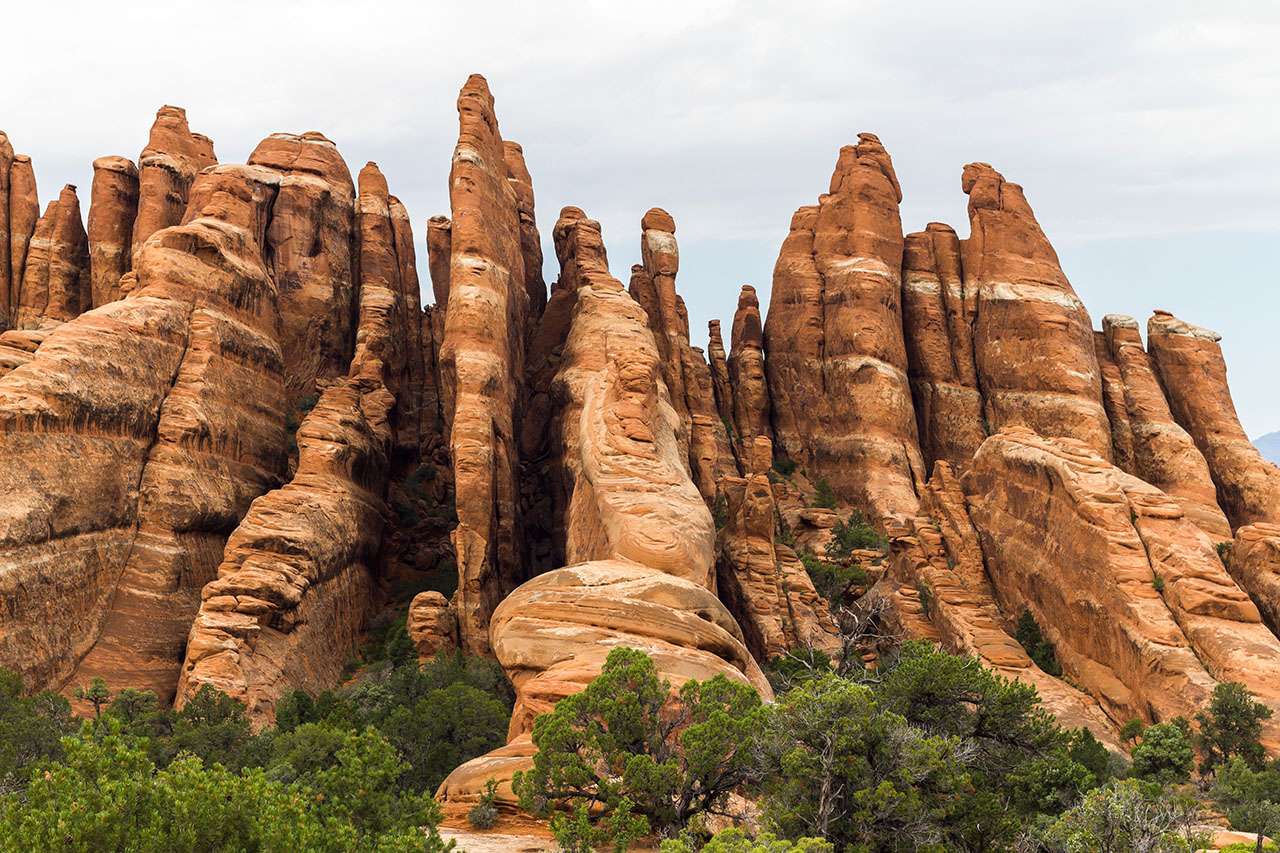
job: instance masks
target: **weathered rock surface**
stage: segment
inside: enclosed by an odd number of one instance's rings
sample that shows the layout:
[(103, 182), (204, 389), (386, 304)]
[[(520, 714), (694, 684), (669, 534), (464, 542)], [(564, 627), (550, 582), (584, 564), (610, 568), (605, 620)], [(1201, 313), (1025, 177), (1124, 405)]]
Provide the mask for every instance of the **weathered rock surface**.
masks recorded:
[(524, 577), (519, 511), (519, 459), (513, 426), (518, 422), (518, 383), (524, 372), (524, 332), (529, 312), (518, 203), (509, 175), (489, 89), (483, 77), (473, 75), (462, 89), (458, 102), (460, 133), (450, 174), (451, 220), (449, 298), (440, 357), (441, 378), (450, 426), (459, 522), (452, 535), (458, 562), (459, 585), (453, 601), (459, 616), (460, 643), (465, 652), (487, 653), (489, 620), (494, 608)]
[(447, 599), (438, 591), (426, 591), (416, 595), (410, 604), (406, 626), (409, 637), (415, 643), (420, 661), (429, 660), (442, 651), (451, 653), (457, 646), (457, 621)]
[[(1154, 487), (1120, 471), (1083, 443), (1070, 439), (1046, 439), (1023, 427), (1008, 427), (982, 444), (965, 487), (990, 576), (1005, 614), (1030, 609), (1054, 647), (1066, 675), (1094, 696), (1115, 722), (1135, 718), (1164, 720), (1177, 715), (1190, 716), (1204, 704), (1217, 679), (1243, 681), (1271, 706), (1280, 702), (1280, 641), (1262, 625), (1257, 609), (1226, 573), (1208, 536), (1186, 518), (1177, 502)], [(1274, 743), (1277, 732), (1272, 726), (1266, 738)]]
[(356, 191), (347, 166), (334, 144), (318, 132), (299, 135), (276, 133), (261, 141), (248, 158), (248, 164), (269, 168), (280, 174), (279, 192), (267, 234), (267, 254), (279, 293), (280, 341), (286, 369), (286, 398), (291, 403), (317, 393), (317, 381), (327, 382), (346, 374), (354, 344), (353, 309), (356, 296), (355, 219)]
[(4, 132), (0, 130), (0, 333), (7, 328), (10, 311), (11, 272), (10, 263), (11, 242), (10, 235), (10, 173), (15, 155), (10, 141)]
[(902, 290), (902, 309), (910, 380), (918, 423), (922, 456), (928, 465), (940, 460), (965, 470), (985, 435), (982, 427), (983, 401), (977, 386), (972, 344), (972, 317), (976, 309), (973, 298), (966, 300), (962, 285), (959, 242), (953, 229), (934, 223), (924, 232), (909, 233), (905, 238)]
[(8, 198), (9, 270), (6, 323), (12, 324), (30, 245), (40, 213), (35, 176), (30, 158), (24, 155), (14, 155), (9, 170), (9, 189)]
[(748, 647), (757, 661), (765, 661), (794, 650), (817, 648), (832, 653), (839, 645), (839, 631), (823, 598), (818, 594), (803, 567), (780, 558), (774, 547), (776, 505), (768, 475), (772, 461), (772, 447), (768, 437), (758, 436), (753, 440), (749, 476), (742, 478), (726, 478), (721, 482), (727, 499), (727, 522), (718, 537), (717, 574), (719, 595), (741, 626)]
[(1231, 541), (1231, 529), (1216, 502), (1216, 492), (1207, 463), (1188, 433), (1175, 422), (1151, 361), (1143, 347), (1136, 320), (1122, 315), (1107, 315), (1103, 321), (1108, 350), (1122, 377), (1128, 432), (1131, 439), (1133, 474), (1178, 500), (1187, 516), (1216, 542)]
[(135, 259), (139, 288), (128, 297), (69, 321), (51, 332), (31, 361), (0, 380), (0, 486), (6, 496), (0, 514), (0, 585), (9, 617), (0, 628), (0, 657), (35, 685), (54, 685), (101, 674), (111, 685), (154, 689), (167, 699), (175, 690), (184, 641), (204, 583), (213, 578), (225, 541), (253, 498), (273, 485), (282, 463), (283, 431), (279, 351), (274, 341), (274, 288), (261, 260), (261, 242), (275, 188), (273, 175), (250, 167), (228, 167), (205, 175), (189, 222), (160, 235)]
[(137, 167), (125, 157), (111, 156), (95, 159), (87, 233), (90, 251), (91, 307), (98, 307), (121, 298), (120, 280), (131, 269), (133, 228), (137, 213), (139, 194), (139, 179)]
[[(1116, 466), (1129, 473), (1136, 474), (1133, 429), (1129, 419), (1123, 374), (1112, 356), (1105, 331), (1094, 331), (1094, 349), (1101, 375), (1104, 408), (1111, 425), (1112, 457)], [(1107, 321), (1104, 316), (1104, 328)]]
[(776, 444), (814, 478), (826, 477), (838, 498), (863, 508), (875, 520), (915, 515), (918, 505), (915, 486), (925, 478), (909, 384), (901, 311), (902, 232), (898, 209), (901, 193), (889, 156), (875, 136), (863, 133), (857, 146), (842, 147), (828, 194), (796, 213), (776, 264), (764, 342)]
[(1109, 422), (1103, 406), (1101, 381), (1089, 316), (1061, 269), (1055, 253), (1018, 185), (1008, 182), (986, 163), (966, 165), (961, 186), (968, 196), (971, 233), (963, 248), (964, 287), (977, 294), (978, 308), (974, 326), (974, 353), (988, 420), (995, 430), (1010, 423), (1027, 426), (1046, 436), (1077, 438), (1110, 460), (1112, 442)]
[(13, 327), (17, 329), (35, 329), (46, 328), (72, 319), (91, 307), (89, 249), (75, 186), (68, 185), (63, 188), (58, 199), (51, 202), (37, 223), (27, 254), (22, 281), (12, 305)]
[(133, 254), (135, 258), (146, 240), (158, 230), (181, 223), (187, 210), (191, 188), (196, 176), (203, 168), (218, 163), (209, 138), (190, 132), (185, 111), (181, 108), (167, 105), (158, 110), (147, 145), (140, 154), (138, 162), (139, 186), (137, 217), (133, 226)]
[(1225, 561), (1229, 572), (1242, 589), (1246, 591), (1257, 606), (1263, 619), (1273, 632), (1280, 636), (1280, 525), (1260, 522), (1255, 524), (1243, 526), (1236, 531), (1234, 541)]
[(1217, 333), (1185, 323), (1167, 312), (1157, 311), (1148, 322), (1148, 345), (1176, 420), (1190, 435), (1206, 460), (1217, 489), (1218, 504), (1234, 528), (1258, 522), (1280, 523), (1280, 469), (1265, 460), (1248, 439), (1239, 422), (1227, 383), (1226, 368)]
[(744, 285), (740, 292), (731, 330), (731, 346), (727, 361), (728, 382), (732, 392), (732, 419), (743, 447), (748, 448), (757, 436), (771, 437), (769, 392), (763, 347), (763, 331), (757, 295), (753, 286)]

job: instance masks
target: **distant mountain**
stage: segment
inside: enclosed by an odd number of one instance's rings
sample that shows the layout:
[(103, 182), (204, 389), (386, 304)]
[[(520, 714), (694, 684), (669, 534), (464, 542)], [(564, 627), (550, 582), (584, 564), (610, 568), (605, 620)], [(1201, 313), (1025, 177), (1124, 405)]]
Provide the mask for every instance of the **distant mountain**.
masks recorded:
[(1259, 437), (1252, 442), (1265, 458), (1273, 463), (1280, 465), (1280, 431), (1275, 431)]

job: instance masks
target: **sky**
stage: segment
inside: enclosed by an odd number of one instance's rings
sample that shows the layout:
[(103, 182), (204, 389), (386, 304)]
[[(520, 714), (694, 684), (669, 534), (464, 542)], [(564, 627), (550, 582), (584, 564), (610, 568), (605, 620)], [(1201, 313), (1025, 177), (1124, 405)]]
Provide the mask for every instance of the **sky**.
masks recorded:
[[(730, 0), (615, 2), (340, 2), (64, 3), (48, 1), (4, 8), (6, 81), (0, 89), (0, 123), (18, 152), (32, 155), (43, 206), (66, 183), (77, 184), (86, 213), (94, 158), (110, 153), (137, 158), (159, 105), (185, 106), (192, 129), (212, 137), (220, 162), (241, 162), (268, 133), (319, 130), (337, 143), (353, 174), (369, 159), (377, 162), (423, 236), (427, 217), (448, 212), (447, 175), (457, 133), (456, 96), (470, 72), (487, 76), (504, 138), (521, 142), (533, 178), (550, 282), (557, 274), (549, 235), (561, 206), (576, 205), (601, 222), (613, 273), (625, 282), (639, 257), (640, 217), (651, 206), (674, 215), (682, 260), (677, 287), (689, 307), (694, 345), (705, 345), (707, 319), (730, 322), (740, 285), (754, 284), (767, 307), (772, 268), (793, 212), (825, 191), (840, 147), (874, 131), (891, 153), (904, 194), (901, 219), (908, 232), (937, 220), (969, 232), (959, 174), (968, 161), (988, 161), (1023, 189), (1097, 327), (1108, 312), (1147, 318), (1156, 307), (1221, 333), (1237, 410), (1251, 438), (1280, 428), (1280, 399), (1274, 379), (1280, 359), (1280, 273), (1280, 2), (1101, 2), (737, 2)], [(429, 295), (423, 245), (418, 244), (423, 281)]]

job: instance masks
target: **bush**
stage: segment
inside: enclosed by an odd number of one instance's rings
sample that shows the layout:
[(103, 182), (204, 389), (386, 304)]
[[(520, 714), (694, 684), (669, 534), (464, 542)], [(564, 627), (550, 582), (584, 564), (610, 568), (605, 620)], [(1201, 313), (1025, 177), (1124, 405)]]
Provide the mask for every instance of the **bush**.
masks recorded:
[(834, 491), (825, 477), (820, 479), (817, 484), (815, 493), (814, 506), (819, 508), (836, 509), (837, 505)]
[(1195, 745), (1202, 753), (1201, 772), (1210, 773), (1234, 757), (1240, 757), (1253, 767), (1261, 767), (1266, 755), (1265, 750), (1260, 742), (1263, 721), (1270, 718), (1273, 712), (1268, 706), (1253, 700), (1253, 694), (1240, 682), (1218, 683), (1212, 694), (1209, 707), (1195, 716), (1200, 729), (1195, 738)]
[(1018, 620), (1015, 631), (1015, 638), (1033, 661), (1045, 672), (1056, 677), (1062, 674), (1061, 667), (1057, 660), (1052, 644), (1045, 639), (1039, 626), (1029, 608), (1023, 611)]
[(1205, 839), (1187, 837), (1180, 831), (1181, 815), (1174, 805), (1151, 796), (1134, 780), (1123, 780), (1089, 792), (1082, 801), (1054, 824), (1046, 837), (1051, 849), (1068, 853), (1095, 851), (1102, 853), (1189, 853), (1199, 847)]
[[(660, 680), (652, 659), (635, 649), (612, 649), (600, 674), (584, 691), (559, 701), (552, 712), (536, 718), (532, 737), (537, 749), (530, 772), (517, 772), (512, 783), (523, 809), (544, 816), (556, 808), (564, 810), (552, 819), (561, 846), (597, 844), (609, 839), (618, 844), (657, 829), (674, 835), (703, 813), (723, 811), (729, 794), (747, 781), (752, 770), (748, 745), (764, 714), (755, 690), (718, 675), (704, 682), (687, 681), (673, 697), (669, 683)], [(591, 804), (600, 804), (599, 817), (587, 812)]]
[(843, 566), (822, 560), (812, 553), (807, 552), (800, 554), (800, 560), (811, 580), (816, 591), (828, 601), (830, 607), (835, 608), (841, 604), (847, 592), (853, 588), (865, 588), (869, 583), (869, 579), (864, 569), (859, 565)]
[(934, 599), (933, 591), (927, 582), (922, 578), (918, 578), (915, 583), (921, 612), (926, 618), (931, 618)]
[(771, 833), (765, 833), (754, 839), (746, 835), (741, 829), (731, 828), (718, 833), (703, 846), (699, 847), (696, 840), (683, 834), (680, 838), (664, 840), (661, 844), (660, 853), (694, 853), (699, 850), (703, 853), (834, 853), (835, 849), (831, 843), (817, 838), (802, 838), (795, 841), (780, 839)]
[(727, 498), (723, 492), (718, 494), (712, 508), (712, 515), (716, 531), (722, 530), (726, 526), (728, 519), (728, 513)]
[(486, 781), (484, 791), (480, 794), (479, 801), (467, 814), (467, 819), (470, 826), (477, 829), (484, 830), (492, 829), (496, 825), (499, 815), (496, 804), (497, 792), (497, 782), (491, 778)]
[(827, 555), (839, 559), (848, 559), (855, 550), (870, 550), (884, 552), (888, 544), (888, 538), (879, 534), (859, 509), (854, 509), (846, 521), (838, 520), (832, 531), (833, 538), (827, 546)]
[(1132, 775), (1164, 784), (1170, 784), (1188, 780), (1195, 765), (1190, 726), (1185, 718), (1177, 718), (1171, 722), (1154, 724), (1143, 731), (1141, 742), (1132, 751)]
[(775, 454), (772, 469), (782, 476), (787, 477), (794, 473), (798, 466), (796, 462), (788, 457), (785, 453), (779, 450)]

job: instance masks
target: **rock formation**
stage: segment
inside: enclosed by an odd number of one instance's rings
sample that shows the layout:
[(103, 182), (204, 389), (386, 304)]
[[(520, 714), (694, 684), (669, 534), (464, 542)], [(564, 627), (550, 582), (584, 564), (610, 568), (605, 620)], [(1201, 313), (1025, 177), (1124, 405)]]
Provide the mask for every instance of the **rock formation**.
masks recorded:
[(459, 522), (452, 535), (458, 562), (459, 586), (453, 602), (458, 613), (461, 646), (466, 652), (488, 652), (488, 622), (494, 608), (524, 577), (519, 511), (519, 461), (513, 427), (518, 421), (518, 378), (524, 376), (524, 336), (529, 310), (517, 197), (510, 181), (490, 91), (483, 77), (472, 75), (458, 98), (460, 134), (449, 176), (451, 208), (449, 298), (440, 357), (441, 380), (450, 428)]
[(1216, 542), (1231, 541), (1231, 530), (1217, 502), (1215, 490), (1208, 466), (1192, 439), (1174, 420), (1150, 359), (1143, 347), (1136, 321), (1129, 317), (1108, 314), (1103, 321), (1108, 350), (1122, 377), (1127, 429), (1131, 444), (1132, 473), (1178, 500), (1187, 516)]
[(125, 157), (112, 156), (95, 159), (87, 233), (90, 250), (91, 307), (98, 307), (121, 298), (120, 280), (131, 269), (133, 228), (137, 213), (139, 194), (139, 181), (137, 167)]
[(1018, 185), (1008, 182), (986, 163), (973, 163), (965, 167), (961, 186), (969, 198), (970, 236), (963, 246), (964, 289), (977, 294), (978, 305), (974, 328), (974, 347), (979, 383), (985, 399), (986, 418), (994, 430), (1011, 423), (1029, 427), (1047, 436), (1064, 436), (1080, 440), (1110, 460), (1112, 431), (1102, 403), (1101, 376), (1096, 357), (1089, 316), (1061, 269), (1057, 258)]
[(1206, 460), (1217, 489), (1218, 504), (1234, 528), (1258, 522), (1280, 523), (1280, 469), (1266, 461), (1248, 439), (1239, 422), (1227, 383), (1226, 368), (1219, 344), (1220, 336), (1214, 332), (1182, 322), (1167, 312), (1157, 311), (1148, 322), (1148, 343), (1174, 417), (1190, 435)]
[(27, 254), (22, 281), (12, 305), (12, 326), (17, 329), (41, 329), (70, 320), (91, 307), (89, 249), (75, 186), (66, 185), (57, 200), (51, 202), (37, 223)]
[[(996, 594), (1006, 614), (1029, 609), (1052, 643), (1066, 675), (1095, 697), (1113, 720), (1189, 718), (1204, 705), (1217, 680), (1242, 680), (1268, 704), (1280, 707), (1280, 642), (1261, 622), (1257, 608), (1226, 573), (1208, 536), (1186, 518), (1178, 502), (1146, 483), (1117, 469), (1081, 441), (1045, 438), (1024, 427), (1010, 427), (983, 443), (976, 456), (971, 480), (965, 483), (972, 517)], [(1266, 735), (1273, 742), (1280, 730), (1273, 726)]]
[(902, 290), (903, 317), (911, 386), (915, 404), (922, 453), (928, 465), (940, 460), (965, 470), (983, 437), (983, 401), (977, 386), (972, 344), (972, 327), (976, 299), (966, 297), (961, 277), (959, 241), (950, 227), (934, 223), (924, 232), (911, 233), (905, 237)]
[(11, 272), (10, 267), (11, 242), (10, 237), (10, 171), (13, 165), (14, 153), (11, 143), (4, 131), (0, 131), (0, 332), (7, 328), (10, 309)]
[(196, 176), (203, 168), (217, 163), (212, 144), (208, 138), (190, 131), (183, 108), (165, 105), (158, 110), (148, 141), (138, 160), (139, 188), (137, 215), (133, 227), (133, 254), (135, 258), (146, 240), (157, 231), (181, 222), (187, 209), (190, 191)]
[(915, 486), (925, 478), (907, 372), (901, 308), (903, 240), (898, 208), (902, 195), (888, 154), (875, 136), (861, 133), (858, 145), (842, 147), (830, 188), (817, 205), (797, 210), (775, 267), (764, 346), (776, 444), (815, 480), (826, 477), (838, 498), (861, 507), (875, 520), (914, 515), (918, 506)]
[(9, 171), (9, 261), (10, 265), (6, 323), (12, 324), (30, 245), (40, 213), (35, 177), (30, 158), (23, 155), (14, 155)]
[(763, 348), (763, 332), (758, 299), (752, 286), (744, 285), (740, 292), (731, 330), (731, 347), (727, 361), (728, 385), (732, 392), (732, 419), (739, 439), (744, 447), (748, 447), (757, 436), (771, 436), (769, 391)]
[(280, 341), (286, 368), (286, 398), (289, 403), (317, 394), (317, 380), (328, 382), (346, 373), (353, 344), (353, 312), (356, 284), (354, 228), (356, 194), (349, 170), (334, 144), (317, 132), (299, 135), (276, 133), (263, 140), (250, 155), (247, 163), (272, 169), (282, 176), (267, 236), (268, 257), (278, 290), (281, 322)]
[(1226, 558), (1226, 564), (1230, 573), (1239, 586), (1248, 593), (1256, 604), (1264, 621), (1276, 635), (1280, 637), (1280, 525), (1260, 522), (1239, 528)]

